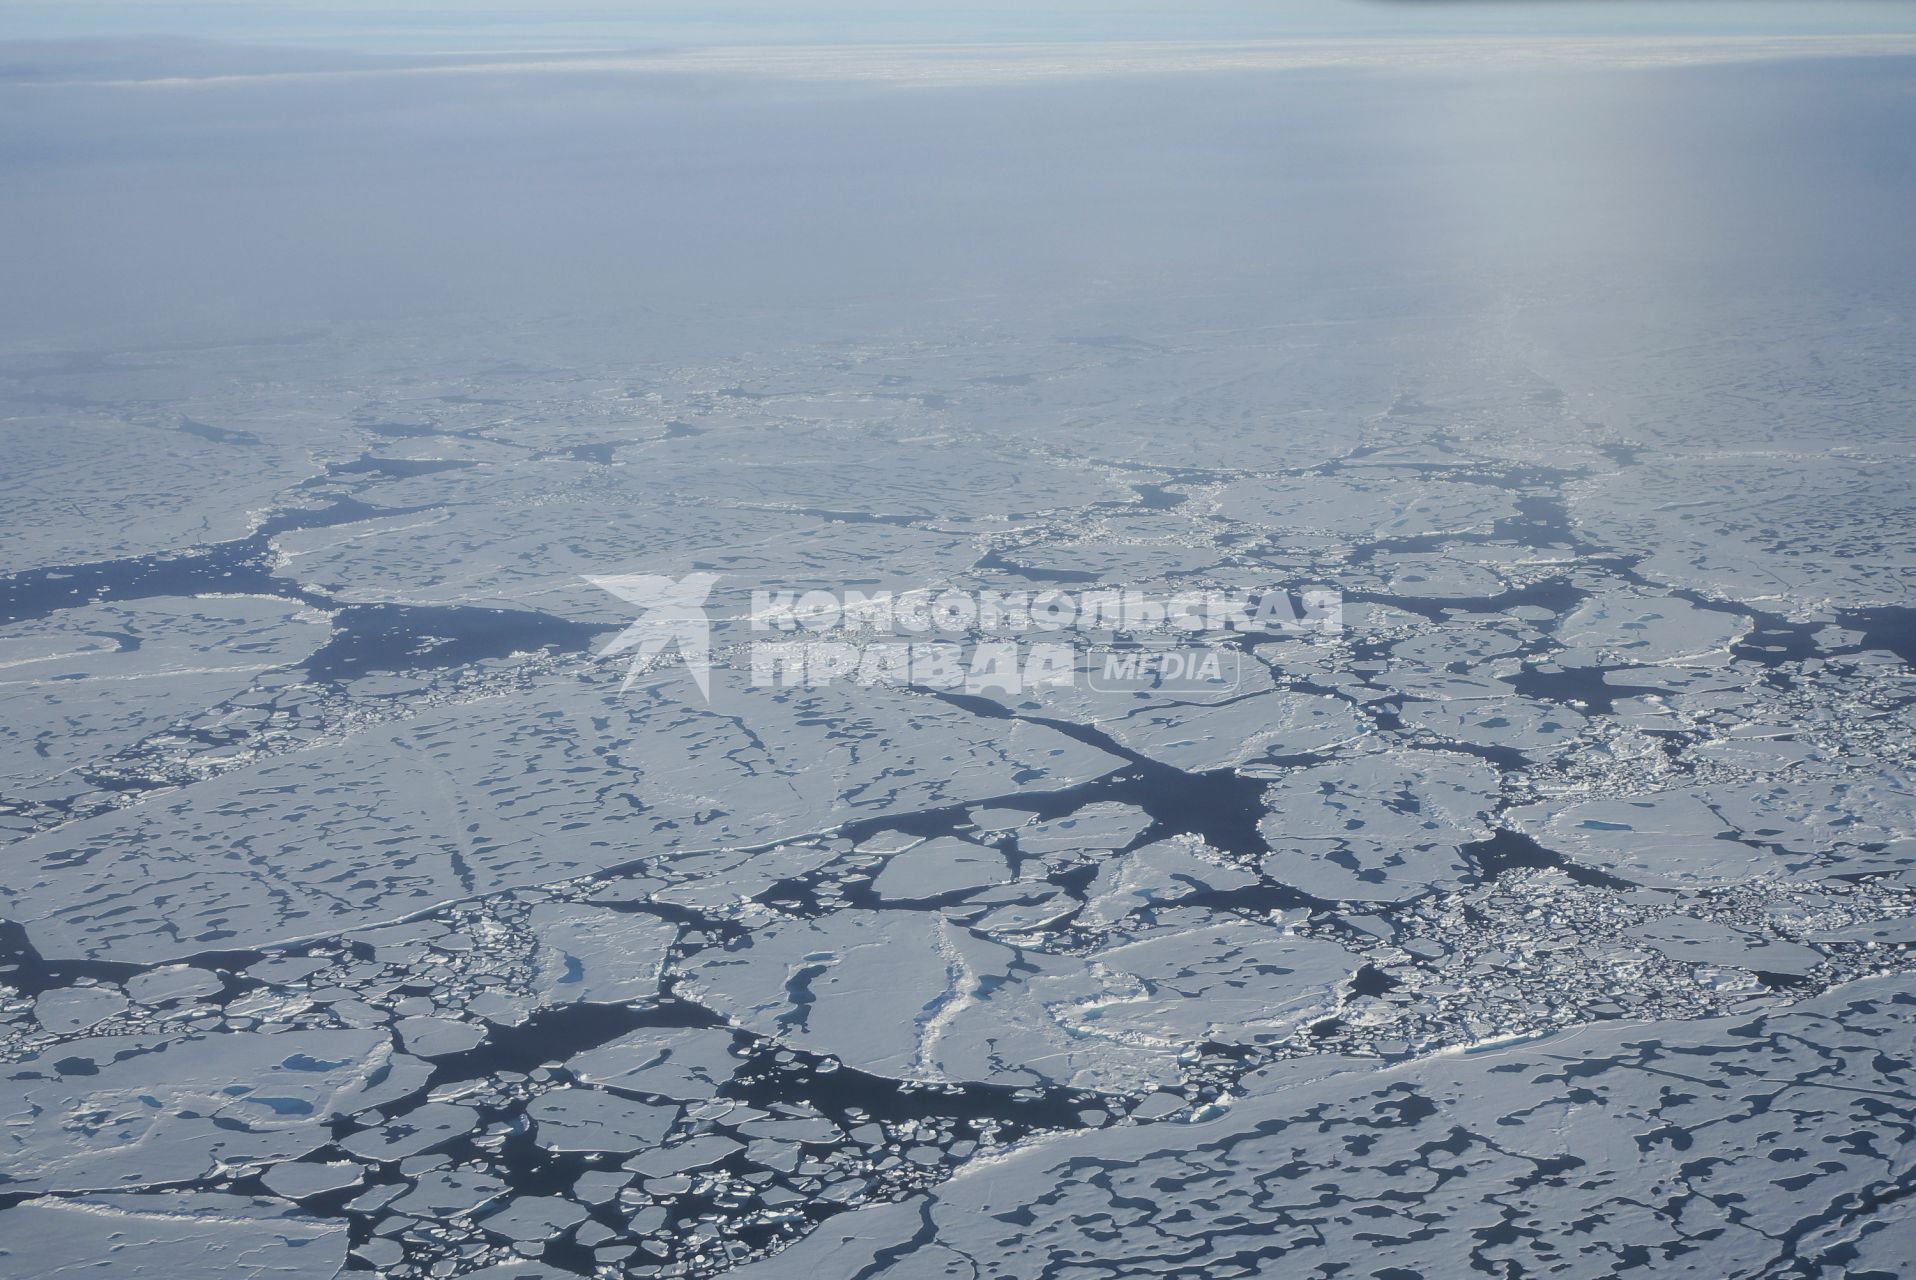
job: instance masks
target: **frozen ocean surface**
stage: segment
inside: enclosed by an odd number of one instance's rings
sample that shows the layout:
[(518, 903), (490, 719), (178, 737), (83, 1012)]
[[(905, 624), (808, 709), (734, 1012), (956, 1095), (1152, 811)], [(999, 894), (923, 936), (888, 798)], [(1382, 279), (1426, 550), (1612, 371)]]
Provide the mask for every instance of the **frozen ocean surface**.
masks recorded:
[[(1442, 55), (1057, 68), (779, 63), (420, 74), (261, 71), (208, 80), (2, 79), (0, 235), (35, 251), (2, 267), (0, 685), (0, 1275), (177, 1278), (688, 1276), (1039, 1280), (1151, 1277), (1896, 1277), (1916, 1254), (1916, 674), (1915, 63), (1891, 46), (1784, 50), (1692, 45), (1661, 53)], [(745, 618), (757, 589), (1179, 590), (1256, 584), (1335, 588), (1342, 630), (1206, 634), (1243, 664), (1229, 689), (765, 687), (747, 679)], [(599, 655), (635, 612), (590, 576), (715, 574), (710, 698), (671, 660), (638, 675)]]

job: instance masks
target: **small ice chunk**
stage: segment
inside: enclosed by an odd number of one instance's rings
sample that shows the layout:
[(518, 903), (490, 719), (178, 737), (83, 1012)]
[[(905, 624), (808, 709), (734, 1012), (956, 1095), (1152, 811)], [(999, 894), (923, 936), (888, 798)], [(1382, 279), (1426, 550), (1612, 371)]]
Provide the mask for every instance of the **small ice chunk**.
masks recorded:
[(1030, 856), (1042, 856), (1050, 853), (1117, 850), (1128, 845), (1152, 823), (1149, 815), (1131, 806), (1113, 802), (1101, 802), (1089, 805), (1067, 816), (1030, 825), (1017, 830), (1017, 843), (1020, 851)]
[(557, 1196), (517, 1196), (505, 1202), (497, 1211), (485, 1216), (482, 1221), (486, 1229), (518, 1241), (543, 1241), (563, 1232), (587, 1218), (586, 1209), (571, 1201)]
[(423, 1058), (435, 1058), (455, 1054), (472, 1048), (484, 1041), (487, 1033), (482, 1026), (452, 1019), (432, 1017), (413, 1017), (400, 1019), (394, 1026), (405, 1051)]
[(434, 1148), (472, 1131), (478, 1123), (478, 1113), (472, 1108), (458, 1104), (438, 1102), (425, 1104), (405, 1113), (388, 1123), (351, 1135), (340, 1142), (340, 1146), (351, 1154), (383, 1161), (396, 1160)]
[(873, 892), (882, 900), (890, 902), (923, 900), (965, 890), (1006, 883), (1013, 878), (1003, 855), (996, 850), (955, 838), (933, 839), (891, 856), (873, 883)]
[(391, 1203), (392, 1211), (432, 1221), (469, 1213), (499, 1196), (507, 1189), (504, 1180), (483, 1171), (474, 1169), (446, 1169), (429, 1171), (418, 1176), (412, 1189)]
[(530, 922), (540, 944), (537, 983), (539, 993), (547, 1003), (621, 1003), (657, 994), (664, 960), (678, 933), (677, 926), (656, 916), (626, 912), (580, 903), (543, 903), (533, 909)]
[(361, 1165), (349, 1162), (290, 1162), (274, 1166), (263, 1175), (262, 1181), (273, 1193), (292, 1199), (303, 1199), (354, 1186), (360, 1181), (364, 1171)]
[(575, 1056), (565, 1064), (577, 1081), (686, 1101), (699, 1101), (713, 1096), (732, 1076), (739, 1063), (730, 1053), (734, 1034), (721, 1028), (645, 1028)]
[(169, 965), (137, 974), (126, 980), (125, 987), (129, 995), (138, 1003), (155, 1006), (214, 994), (222, 989), (223, 984), (217, 975), (205, 969), (186, 965)]
[(535, 1140), (548, 1150), (575, 1152), (628, 1152), (656, 1145), (671, 1128), (679, 1108), (644, 1102), (587, 1087), (566, 1087), (542, 1095), (527, 1108), (527, 1116), (535, 1126)]
[(128, 1008), (128, 1000), (118, 990), (102, 987), (68, 987), (43, 992), (35, 1001), (35, 1016), (45, 1030), (56, 1035), (69, 1035), (86, 1030), (123, 1012)]

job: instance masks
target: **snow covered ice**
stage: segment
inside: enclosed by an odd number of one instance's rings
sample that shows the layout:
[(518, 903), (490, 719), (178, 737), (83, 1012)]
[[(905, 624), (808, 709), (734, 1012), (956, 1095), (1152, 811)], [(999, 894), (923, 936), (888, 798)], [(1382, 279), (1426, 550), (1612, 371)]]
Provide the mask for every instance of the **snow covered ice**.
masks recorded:
[[(325, 62), (182, 84), (0, 76), (56, 143), (0, 156), (40, 184), (0, 204), (0, 230), (83, 260), (33, 209), (127, 163), (93, 131), (138, 92), (145, 130), (310, 238), (316, 192), (350, 191), (420, 238), (416, 252), (318, 273), (267, 246), (245, 308), (154, 318), (122, 279), (107, 315), (56, 307), (0, 329), (0, 710), (0, 1274), (13, 1277), (949, 1277), (1892, 1277), (1910, 1267), (1916, 1001), (1916, 462), (1908, 49), (1605, 45), (1601, 64), (1541, 76), (1521, 46), (1302, 70), (1179, 53), (1174, 64), (837, 54), (685, 67), (382, 72)], [(1199, 630), (1180, 641), (1234, 660), (1229, 686), (766, 684), (751, 678), (753, 592), (1143, 592), (1334, 589), (1339, 626)], [(636, 612), (593, 576), (713, 574), (709, 697), (672, 654), (649, 668), (599, 654)], [(478, 139), (555, 192), (468, 203), (458, 141)], [(426, 295), (483, 243), (500, 295)], [(226, 130), (250, 105), (285, 115), (289, 158)], [(384, 122), (348, 146), (291, 102)], [(1600, 190), (1552, 159), (1562, 146), (1611, 165)], [(1084, 652), (1110, 639), (1081, 619), (1051, 635)], [(622, 161), (583, 171), (575, 137)], [(847, 157), (890, 154), (882, 182)]]

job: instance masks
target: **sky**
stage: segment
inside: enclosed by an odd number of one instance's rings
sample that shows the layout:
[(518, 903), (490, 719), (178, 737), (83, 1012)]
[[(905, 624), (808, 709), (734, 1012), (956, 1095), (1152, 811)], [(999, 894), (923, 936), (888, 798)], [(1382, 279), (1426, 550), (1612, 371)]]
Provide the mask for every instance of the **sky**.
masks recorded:
[[(5, 22), (68, 40), (0, 46), (0, 263), (0, 348), (56, 350), (332, 329), (435, 330), (445, 316), (508, 327), (598, 310), (615, 342), (669, 340), (691, 316), (743, 317), (890, 316), (904, 330), (964, 308), (1009, 318), (1062, 299), (1230, 295), (1251, 313), (1281, 305), (1293, 281), (1344, 271), (1354, 298), (1375, 283), (1435, 277), (1524, 296), (1611, 288), (1629, 274), (1702, 273), (1735, 290), (1886, 279), (1916, 197), (1909, 36), (1712, 57), (1690, 24), (1715, 14), (1716, 34), (1771, 34), (1814, 21), (1828, 34), (1910, 13), (1905, 4), (1565, 3), (1327, 0), (1182, 6), (1174, 33), (1157, 6), (1117, 3), (921, 8), (879, 21), (877, 6), (634, 6), (628, 12), (452, 6), (100, 4), (11, 0)], [(1360, 36), (1249, 62), (1229, 41), (1165, 58), (1146, 36), (1269, 36), (1335, 17), (1396, 37), (1455, 16), (1463, 35), (1497, 24), (1666, 23), (1661, 38), (1532, 56), (1524, 39), (1480, 42), (1504, 61), (1436, 56)], [(853, 37), (926, 48), (689, 54), (700, 43), (817, 43)], [(1062, 54), (940, 51), (938, 40), (1051, 36), (1076, 43)], [(679, 41), (664, 52), (593, 59), (525, 58), (526, 50), (591, 48), (593, 32), (612, 50)], [(251, 42), (167, 45), (140, 32)], [(478, 51), (479, 57), (428, 59), (432, 49)]]
[(639, 0), (535, 4), (520, 0), (186, 0), (10, 0), (0, 8), (0, 40), (158, 35), (406, 52), (435, 49), (619, 48), (660, 44), (1146, 40), (1242, 40), (1313, 36), (1585, 32), (1848, 33), (1916, 30), (1916, 4), (1908, 0), (1179, 0), (1178, 4), (1147, 0), (833, 0), (821, 4), (792, 0)]

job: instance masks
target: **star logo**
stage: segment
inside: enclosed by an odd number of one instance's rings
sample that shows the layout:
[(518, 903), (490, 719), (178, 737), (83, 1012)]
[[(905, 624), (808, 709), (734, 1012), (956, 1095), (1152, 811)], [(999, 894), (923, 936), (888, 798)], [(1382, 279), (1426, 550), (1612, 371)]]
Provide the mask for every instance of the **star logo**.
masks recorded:
[(703, 696), (710, 698), (710, 621), (704, 605), (720, 574), (694, 573), (678, 578), (650, 574), (586, 576), (587, 582), (641, 608), (641, 616), (605, 646), (597, 656), (603, 658), (631, 651), (632, 656), (620, 691), (626, 691), (643, 674), (657, 666), (668, 649), (675, 646)]

